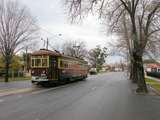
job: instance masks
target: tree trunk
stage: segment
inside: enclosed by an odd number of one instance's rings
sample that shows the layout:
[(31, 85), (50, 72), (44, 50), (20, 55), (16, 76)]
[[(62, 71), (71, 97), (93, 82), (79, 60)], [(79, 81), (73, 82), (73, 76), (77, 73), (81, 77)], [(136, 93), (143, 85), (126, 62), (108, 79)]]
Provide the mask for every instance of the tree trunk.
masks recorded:
[(131, 79), (133, 83), (137, 83), (137, 72), (135, 72), (136, 70), (136, 63), (134, 59), (134, 58), (133, 56), (130, 60), (130, 81)]
[(133, 80), (133, 62), (130, 62), (130, 80), (134, 81)]
[(132, 81), (133, 83), (137, 83), (138, 82), (138, 78), (137, 65), (136, 60), (134, 58), (133, 64), (133, 68), (132, 72), (133, 76), (132, 77)]
[(135, 76), (137, 80), (137, 83), (138, 87), (136, 91), (136, 92), (140, 92), (144, 93), (148, 92), (145, 80), (144, 74), (143, 61), (142, 56), (138, 55), (135, 55), (134, 58), (135, 59), (134, 68), (136, 68), (134, 72), (135, 74), (136, 72), (136, 76)]
[(9, 82), (9, 61), (7, 59), (5, 62), (5, 82)]

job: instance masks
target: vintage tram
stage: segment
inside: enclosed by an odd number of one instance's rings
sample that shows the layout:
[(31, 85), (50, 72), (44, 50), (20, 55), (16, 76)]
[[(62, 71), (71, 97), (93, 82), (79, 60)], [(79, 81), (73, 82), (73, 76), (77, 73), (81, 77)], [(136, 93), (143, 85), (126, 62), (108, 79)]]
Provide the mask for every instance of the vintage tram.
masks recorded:
[(86, 78), (88, 73), (88, 66), (86, 61), (76, 58), (64, 55), (57, 51), (53, 51), (45, 49), (41, 49), (37, 51), (36, 51), (31, 54), (31, 67), (32, 83), (36, 84), (45, 85), (51, 85), (60, 83), (64, 83), (77, 80), (81, 80)]

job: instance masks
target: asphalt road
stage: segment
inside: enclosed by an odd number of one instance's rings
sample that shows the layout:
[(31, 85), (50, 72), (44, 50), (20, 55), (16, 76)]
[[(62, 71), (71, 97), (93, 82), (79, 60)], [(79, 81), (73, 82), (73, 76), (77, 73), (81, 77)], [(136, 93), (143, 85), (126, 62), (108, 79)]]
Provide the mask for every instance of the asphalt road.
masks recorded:
[(138, 95), (134, 93), (134, 86), (126, 78), (125, 73), (108, 73), (106, 74), (102, 74), (94, 76), (90, 76), (86, 81), (83, 81), (56, 88), (51, 88), (47, 90), (30, 93), (26, 94), (9, 96), (0, 98), (0, 120), (160, 120), (160, 97), (151, 96), (145, 95)]

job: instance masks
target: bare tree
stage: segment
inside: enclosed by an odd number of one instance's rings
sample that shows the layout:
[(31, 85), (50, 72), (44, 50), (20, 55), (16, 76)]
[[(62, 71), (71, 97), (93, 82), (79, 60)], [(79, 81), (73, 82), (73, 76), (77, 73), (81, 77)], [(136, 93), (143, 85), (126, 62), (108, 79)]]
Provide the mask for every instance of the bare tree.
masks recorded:
[(131, 40), (131, 32), (130, 25), (128, 17), (125, 12), (124, 12), (122, 16), (119, 20), (118, 23), (119, 21), (119, 25), (117, 25), (117, 29), (118, 28), (116, 32), (116, 35), (119, 36), (117, 40), (116, 38), (116, 42), (112, 43), (110, 43), (110, 45), (115, 52), (118, 52), (118, 55), (122, 56), (123, 58), (127, 59), (129, 71), (127, 72), (130, 72), (130, 77), (129, 77), (132, 81), (136, 83), (136, 81), (137, 79), (133, 77), (136, 77), (132, 71), (135, 71), (133, 70), (134, 68), (132, 61), (133, 63), (132, 59), (133, 60), (131, 55), (131, 51), (133, 47), (133, 42)]
[[(151, 0), (130, 0), (126, 1), (120, 0), (120, 4), (118, 5), (122, 4), (123, 7), (116, 13), (116, 12), (113, 14), (112, 21), (113, 30), (117, 30), (119, 27), (119, 23), (123, 13), (126, 12), (129, 19), (129, 23), (127, 24), (131, 29), (130, 40), (129, 38), (130, 42), (129, 44), (127, 39), (126, 43), (128, 46), (129, 53), (130, 57), (131, 65), (131, 77), (133, 80), (134, 81), (138, 83), (138, 87), (137, 91), (139, 92), (144, 91), (142, 92), (147, 91), (147, 90), (144, 78), (143, 60), (142, 58), (146, 49), (150, 46), (156, 45), (159, 40), (152, 37), (159, 31), (159, 25), (158, 20), (159, 22), (159, 17), (157, 17), (160, 6), (160, 5), (157, 1), (157, 4), (153, 3), (155, 1)], [(113, 19), (114, 16), (117, 19)], [(117, 18), (115, 16), (116, 14)]]
[(83, 17), (84, 14), (91, 11), (95, 13), (95, 15), (98, 11), (100, 17), (106, 19), (104, 20), (109, 19), (110, 24), (112, 33), (113, 32), (120, 32), (120, 28), (121, 20), (125, 12), (128, 21), (127, 24), (131, 33), (130, 35), (131, 47), (129, 52), (130, 56), (132, 62), (131, 62), (134, 67), (133, 71), (135, 79), (137, 80), (138, 87), (137, 92), (147, 92), (147, 89), (144, 76), (143, 59), (143, 55), (146, 48), (151, 45), (156, 45), (151, 43), (159, 43), (159, 35), (160, 27), (159, 23), (160, 19), (160, 2), (155, 0), (72, 0), (69, 2), (67, 2), (70, 7), (70, 12), (73, 17)]
[(35, 39), (36, 37), (35, 33), (37, 33), (37, 29), (38, 30), (35, 24), (36, 21), (34, 19), (30, 14), (25, 6), (21, 6), (18, 2), (6, 0), (0, 0), (0, 50), (2, 54), (5, 59), (5, 82), (8, 82), (8, 78), (9, 66), (11, 64), (13, 55), (24, 47), (25, 42), (29, 42), (31, 40)]
[[(118, 50), (120, 55), (129, 60), (129, 65), (128, 63), (129, 68), (128, 66), (130, 73), (130, 78), (135, 84), (137, 81), (137, 79), (135, 74), (137, 73), (134, 72), (135, 67), (133, 63), (134, 61), (132, 60), (134, 60), (131, 55), (132, 55), (131, 52), (133, 45), (133, 43), (131, 39), (130, 40), (131, 36), (131, 33), (130, 24), (128, 20), (128, 18), (124, 12), (123, 15), (121, 19), (119, 21), (120, 25), (119, 23), (119, 29), (118, 34), (119, 38), (117, 39), (115, 43), (110, 43), (113, 48), (114, 49)], [(153, 58), (159, 55), (159, 50), (160, 46), (159, 41), (160, 40), (150, 39), (148, 40), (148, 44), (146, 44), (146, 48), (144, 50), (143, 57), (146, 58), (146, 57), (151, 59), (155, 59)], [(154, 41), (156, 42), (153, 42)]]
[(83, 59), (86, 57), (87, 53), (86, 45), (85, 42), (81, 41), (77, 41), (79, 40), (75, 41), (69, 41), (65, 42), (62, 49), (64, 50), (62, 50), (65, 55), (67, 55), (78, 58)]
[(25, 44), (21, 46), (23, 46), (23, 49), (20, 51), (24, 54), (22, 56), (23, 58), (24, 66), (24, 70), (25, 74), (27, 72), (29, 72), (30, 68), (30, 54), (31, 52), (39, 49), (38, 46), (37, 42), (39, 41), (35, 40), (31, 40), (33, 41), (29, 40), (31, 41), (25, 42)]

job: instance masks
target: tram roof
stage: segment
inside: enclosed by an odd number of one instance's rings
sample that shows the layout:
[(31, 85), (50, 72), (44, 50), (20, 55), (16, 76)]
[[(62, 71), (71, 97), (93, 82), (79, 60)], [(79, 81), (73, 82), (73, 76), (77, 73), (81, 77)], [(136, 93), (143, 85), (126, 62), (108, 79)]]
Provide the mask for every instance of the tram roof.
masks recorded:
[(75, 61), (80, 61), (87, 64), (87, 62), (85, 60), (73, 57), (65, 55), (63, 55), (61, 56), (68, 59), (77, 60)]
[(87, 63), (87, 62), (81, 59), (69, 56), (62, 54), (61, 53), (57, 51), (53, 51), (45, 49), (41, 49), (39, 50), (34, 52), (30, 55), (36, 55), (34, 56), (43, 55), (47, 55), (56, 56), (60, 56), (68, 59), (77, 60), (82, 62)]
[(55, 51), (53, 51), (45, 49), (41, 49), (39, 50), (34, 52), (30, 55), (37, 55), (35, 56), (42, 55), (50, 55), (57, 56), (61, 56), (61, 54), (59, 52)]

